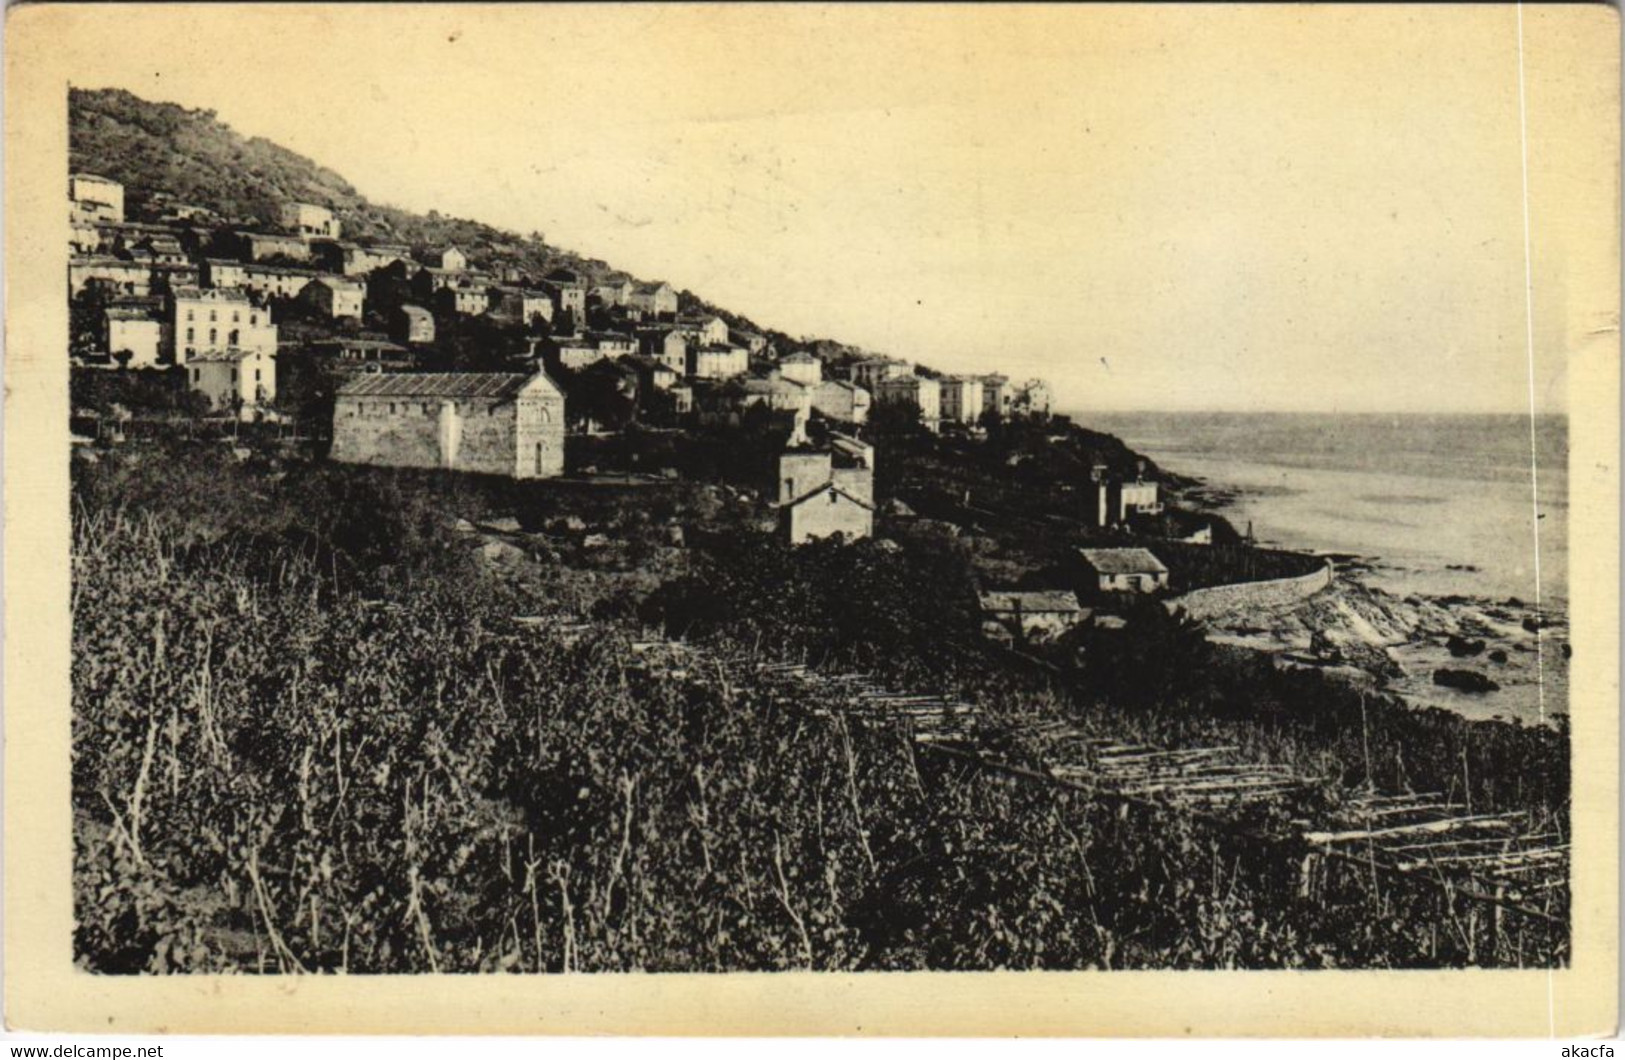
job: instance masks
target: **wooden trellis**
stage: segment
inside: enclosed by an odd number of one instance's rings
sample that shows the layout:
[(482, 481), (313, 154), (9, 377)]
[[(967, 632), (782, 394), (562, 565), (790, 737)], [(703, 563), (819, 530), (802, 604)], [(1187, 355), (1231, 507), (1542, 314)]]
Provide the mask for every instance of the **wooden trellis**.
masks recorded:
[[(770, 662), (724, 655), (672, 640), (635, 642), (636, 665), (663, 678), (681, 679), (699, 668), (718, 668), (732, 679), (750, 676), (784, 702), (819, 716), (901, 727), (921, 750), (948, 755), (1030, 781), (1086, 790), (1117, 803), (1168, 806), (1222, 826), (1246, 809), (1323, 788), (1322, 778), (1300, 775), (1285, 766), (1247, 760), (1236, 746), (1166, 748), (1095, 737), (1061, 720), (1036, 720), (1015, 730), (1038, 747), (1039, 767), (1011, 763), (986, 748), (993, 733), (1013, 734), (1008, 726), (989, 727), (977, 705), (933, 694), (894, 690), (867, 674), (824, 672), (802, 663)], [(1568, 838), (1524, 813), (1474, 813), (1439, 794), (1383, 794), (1367, 791), (1310, 821), (1297, 820), (1289, 835), (1266, 837), (1305, 852), (1306, 867), (1318, 856), (1358, 863), (1371, 871), (1406, 876), (1440, 886), (1449, 892), (1552, 922), (1563, 918), (1569, 883)]]

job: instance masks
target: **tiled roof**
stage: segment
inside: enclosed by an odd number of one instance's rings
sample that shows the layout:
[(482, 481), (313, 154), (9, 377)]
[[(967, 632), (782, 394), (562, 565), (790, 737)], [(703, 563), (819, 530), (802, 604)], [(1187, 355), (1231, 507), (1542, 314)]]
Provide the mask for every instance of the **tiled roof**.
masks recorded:
[(417, 320), (433, 320), (432, 314), (426, 308), (411, 304), (404, 304), (398, 307), (398, 310), (410, 318)]
[(1167, 573), (1168, 569), (1155, 555), (1145, 548), (1086, 549), (1078, 550), (1085, 561), (1099, 573), (1109, 575), (1126, 574)]
[(453, 398), (507, 398), (515, 396), (531, 377), (520, 374), (498, 373), (375, 373), (354, 378), (340, 386), (337, 394), (350, 397), (383, 396), (414, 398), (422, 397)]

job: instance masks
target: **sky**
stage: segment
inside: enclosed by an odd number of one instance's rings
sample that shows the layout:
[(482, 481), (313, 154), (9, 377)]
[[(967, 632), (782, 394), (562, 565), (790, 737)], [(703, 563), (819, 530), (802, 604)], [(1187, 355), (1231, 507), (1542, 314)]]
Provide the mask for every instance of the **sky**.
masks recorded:
[(211, 109), (242, 134), (264, 136), (336, 170), (374, 201), (468, 217), (529, 233), (648, 278), (660, 278), (791, 334), (827, 336), (947, 370), (1048, 378), (1060, 408), (1357, 411), (1528, 411), (1565, 411), (1568, 357), (1617, 338), (1617, 27), (1608, 8), (1533, 7), (1523, 13), (1530, 235), (1526, 274), (1518, 12), (1514, 6), (756, 6), (130, 7), (63, 11), (62, 64), (71, 82)]

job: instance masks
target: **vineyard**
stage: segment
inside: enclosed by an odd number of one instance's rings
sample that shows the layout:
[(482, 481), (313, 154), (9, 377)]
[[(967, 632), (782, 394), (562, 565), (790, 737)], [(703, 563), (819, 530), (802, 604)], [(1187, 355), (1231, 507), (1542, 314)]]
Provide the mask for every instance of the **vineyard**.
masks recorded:
[[(1291, 675), (1263, 678), (1168, 625), (1123, 644), (1091, 646), (1082, 665), (1012, 658), (966, 640), (953, 559), (928, 550), (811, 548), (792, 556), (762, 540), (588, 573), (524, 536), (459, 533), (442, 509), (481, 503), (475, 493), (433, 494), (425, 505), (353, 475), (313, 487), (319, 471), (203, 463), (190, 470), (157, 463), (76, 466), (73, 555), (76, 956), (87, 971), (330, 973), (1098, 968), (1551, 966), (1567, 959), (1566, 888), (1550, 887), (1520, 912), (1375, 859), (1370, 841), (1305, 867), (1304, 822), (1370, 821), (1373, 792), (1414, 793), (1411, 821), (1457, 804), (1520, 819), (1515, 842), (1474, 846), (1475, 831), (1447, 858), (1508, 851), (1507, 878), (1558, 855), (1517, 852), (1566, 828), (1566, 732), (1521, 730), (1337, 699)], [(1194, 761), (1210, 792), (1249, 783), (1269, 799), (1161, 798), (1155, 778)], [(1063, 734), (1094, 774), (1069, 781), (1054, 748)]]

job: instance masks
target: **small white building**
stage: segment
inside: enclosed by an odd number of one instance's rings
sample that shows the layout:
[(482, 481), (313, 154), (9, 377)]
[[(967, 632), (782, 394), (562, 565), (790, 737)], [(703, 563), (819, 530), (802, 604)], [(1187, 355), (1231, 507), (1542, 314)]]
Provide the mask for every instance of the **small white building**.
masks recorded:
[(116, 359), (128, 354), (128, 360), (121, 362), (124, 367), (135, 368), (156, 367), (159, 362), (162, 344), (162, 324), (145, 309), (137, 307), (111, 306), (104, 310), (103, 321), (104, 344), (106, 351)]
[(276, 393), (276, 353), (259, 350), (227, 349), (201, 353), (188, 359), (186, 369), (189, 385), (208, 399), (212, 409), (219, 411), (237, 410), (245, 418), (251, 418), (254, 413), (274, 401)]
[(1138, 547), (1121, 548), (1085, 548), (1078, 550), (1083, 562), (1096, 579), (1099, 590), (1103, 592), (1153, 592), (1167, 587), (1169, 583), (1169, 572), (1167, 567), (1147, 549)]
[(349, 319), (360, 320), (363, 315), (366, 291), (365, 284), (359, 281), (336, 276), (321, 276), (308, 282), (300, 291), (298, 299), (301, 303), (330, 319)]
[(807, 352), (796, 352), (782, 359), (778, 365), (779, 371), (783, 378), (810, 387), (817, 387), (822, 381), (822, 361)]
[(688, 376), (698, 379), (726, 379), (745, 374), (749, 366), (749, 355), (746, 349), (726, 344), (694, 347), (688, 350)]

